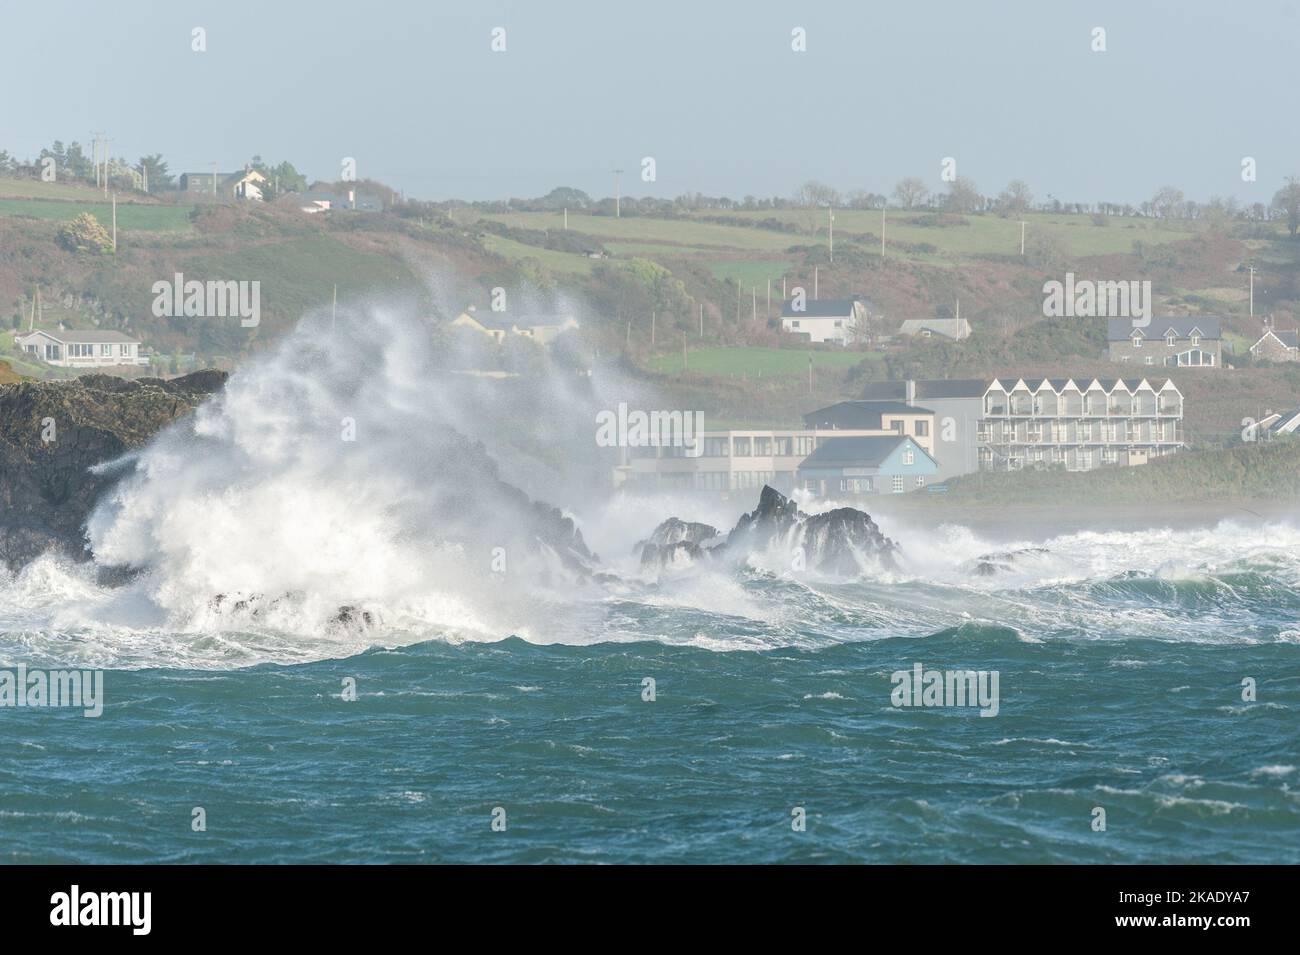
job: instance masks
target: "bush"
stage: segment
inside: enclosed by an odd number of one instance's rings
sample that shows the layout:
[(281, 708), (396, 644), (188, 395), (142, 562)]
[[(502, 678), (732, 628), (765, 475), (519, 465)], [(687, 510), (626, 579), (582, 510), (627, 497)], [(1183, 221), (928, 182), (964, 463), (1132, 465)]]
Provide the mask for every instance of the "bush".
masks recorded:
[(58, 231), (58, 242), (70, 251), (106, 254), (112, 251), (113, 245), (111, 236), (91, 213), (82, 213)]

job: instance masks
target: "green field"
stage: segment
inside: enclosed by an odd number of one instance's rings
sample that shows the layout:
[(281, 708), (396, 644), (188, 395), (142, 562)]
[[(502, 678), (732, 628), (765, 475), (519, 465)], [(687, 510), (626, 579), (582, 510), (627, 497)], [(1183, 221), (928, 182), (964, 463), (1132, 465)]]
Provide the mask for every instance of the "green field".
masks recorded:
[(358, 251), (328, 236), (320, 236), (247, 247), (234, 252), (194, 256), (183, 261), (185, 275), (207, 279), (243, 279), (261, 281), (261, 308), (295, 320), (310, 308), (328, 303), (337, 283), (340, 299), (381, 288), (395, 293), (418, 290), (420, 284), (413, 273), (400, 261), (377, 254)]
[[(810, 357), (815, 368), (845, 369), (866, 361), (883, 361), (881, 354), (850, 351), (818, 351), (789, 348), (713, 346), (687, 350), (687, 370), (689, 374), (716, 377), (759, 378), (807, 375)], [(677, 353), (653, 357), (649, 363), (652, 370), (662, 374), (681, 374), (683, 370), (683, 355)]]
[[(692, 221), (688, 219), (664, 219), (633, 217), (586, 216), (571, 213), (568, 218), (568, 230), (600, 240), (647, 243), (662, 245), (664, 254), (673, 251), (674, 246), (692, 247), (698, 250), (741, 251), (782, 251), (798, 241), (800, 237), (762, 230)], [(563, 215), (552, 213), (509, 213), (487, 215), (482, 218), (518, 228), (537, 230), (562, 230), (564, 225)]]
[(537, 246), (533, 246), (492, 234), (485, 234), (482, 241), (485, 248), (489, 251), (516, 262), (526, 259), (534, 259), (546, 270), (555, 274), (585, 274), (590, 272), (595, 261), (581, 254), (560, 251)]
[[(68, 221), (85, 212), (91, 212), (107, 229), (112, 227), (112, 203), (35, 199), (0, 199), (0, 216), (27, 217), (50, 221)], [(117, 224), (120, 231), (185, 232), (191, 229), (189, 206), (153, 204), (117, 203)]]
[[(101, 191), (83, 183), (46, 182), (38, 180), (0, 177), (0, 198), (12, 198), (96, 201), (104, 197)], [(119, 204), (135, 200), (134, 196), (119, 196)]]

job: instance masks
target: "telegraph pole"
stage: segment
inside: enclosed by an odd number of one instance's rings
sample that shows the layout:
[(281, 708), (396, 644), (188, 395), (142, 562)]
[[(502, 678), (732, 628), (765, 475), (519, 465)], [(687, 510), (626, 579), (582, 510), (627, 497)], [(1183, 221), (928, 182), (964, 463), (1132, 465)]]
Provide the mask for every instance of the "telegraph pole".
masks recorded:
[(615, 169), (613, 172), (615, 179), (616, 218), (621, 218), (620, 177), (623, 171), (622, 169)]
[(117, 250), (117, 235), (116, 212), (116, 193), (112, 193), (112, 246), (115, 254)]
[(881, 237), (881, 256), (883, 261), (885, 255), (885, 228), (886, 206), (882, 206)]
[(1026, 224), (1024, 220), (1020, 220), (1021, 231), (1020, 242), (1020, 255), (1023, 257), (1025, 253), (1025, 230)]
[(832, 265), (834, 260), (834, 240), (833, 227), (834, 219), (833, 208), (828, 206), (828, 221), (829, 243), (829, 258)]
[(1255, 267), (1248, 267), (1250, 283), (1250, 288), (1249, 299), (1250, 303), (1249, 308), (1249, 314), (1252, 318), (1254, 313), (1253, 308), (1253, 278), (1256, 271)]

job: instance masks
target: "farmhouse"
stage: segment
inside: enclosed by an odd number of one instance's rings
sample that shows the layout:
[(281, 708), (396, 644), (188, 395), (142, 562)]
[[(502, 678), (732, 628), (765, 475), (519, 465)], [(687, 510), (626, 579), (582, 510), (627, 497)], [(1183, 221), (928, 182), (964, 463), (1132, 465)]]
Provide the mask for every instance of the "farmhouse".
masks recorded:
[(1113, 318), (1108, 321), (1108, 356), (1112, 362), (1168, 367), (1218, 367), (1222, 361), (1221, 320), (1210, 317), (1153, 318), (1146, 327), (1135, 326), (1130, 318)]
[(74, 368), (131, 365), (147, 365), (150, 361), (141, 351), (141, 345), (138, 340), (116, 331), (86, 330), (48, 331), (38, 330), (15, 336), (16, 343), (24, 353), (54, 366)]
[(1268, 326), (1263, 335), (1250, 349), (1250, 354), (1257, 360), (1280, 362), (1292, 362), (1300, 360), (1296, 330), (1278, 330)]
[(815, 299), (810, 301), (793, 299), (783, 305), (781, 318), (782, 330), (788, 333), (808, 336), (808, 340), (815, 343), (829, 342), (845, 345), (852, 344), (866, 330), (868, 315), (867, 304), (859, 299)]
[(206, 195), (226, 199), (264, 200), (261, 185), (268, 181), (265, 176), (248, 166), (241, 171), (227, 174), (215, 173), (186, 173), (181, 175), (178, 182), (178, 188), (182, 192), (198, 196)]
[(512, 334), (531, 339), (543, 345), (549, 344), (562, 333), (579, 328), (577, 320), (571, 315), (544, 316), (540, 315), (524, 315), (517, 318), (506, 318), (504, 313), (484, 312), (470, 306), (450, 323), (456, 327), (466, 327), (491, 337), (499, 344), (506, 336)]

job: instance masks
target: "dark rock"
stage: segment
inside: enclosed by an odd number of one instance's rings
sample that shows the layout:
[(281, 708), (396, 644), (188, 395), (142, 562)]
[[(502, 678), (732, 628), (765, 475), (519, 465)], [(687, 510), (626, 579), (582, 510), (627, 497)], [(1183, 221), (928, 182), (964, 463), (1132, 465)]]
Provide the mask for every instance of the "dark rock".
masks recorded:
[(869, 515), (853, 508), (842, 508), (816, 515), (804, 514), (794, 502), (769, 486), (764, 486), (756, 510), (743, 515), (723, 542), (712, 543), (718, 532), (709, 525), (685, 522), (672, 517), (659, 525), (649, 539), (639, 544), (643, 570), (667, 567), (683, 554), (692, 558), (728, 556), (740, 560), (749, 554), (764, 551), (781, 541), (792, 550), (801, 548), (805, 568), (838, 575), (855, 575), (863, 571), (871, 560), (891, 566), (898, 546), (883, 534)]
[(84, 537), (85, 522), (99, 497), (130, 469), (91, 470), (93, 466), (114, 460), (141, 446), (170, 423), (192, 411), (207, 395), (222, 387), (227, 375), (216, 372), (202, 372), (169, 381), (155, 378), (125, 379), (96, 373), (61, 381), (28, 381), (0, 386), (0, 537), (0, 562), (15, 571), (42, 553), (53, 550), (83, 561), (89, 557)]

